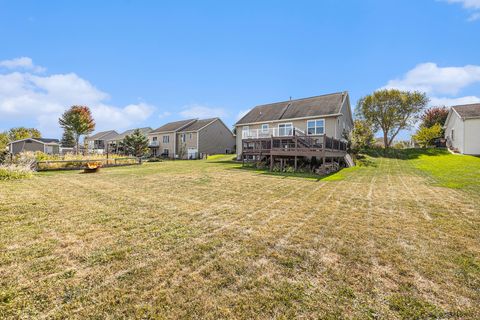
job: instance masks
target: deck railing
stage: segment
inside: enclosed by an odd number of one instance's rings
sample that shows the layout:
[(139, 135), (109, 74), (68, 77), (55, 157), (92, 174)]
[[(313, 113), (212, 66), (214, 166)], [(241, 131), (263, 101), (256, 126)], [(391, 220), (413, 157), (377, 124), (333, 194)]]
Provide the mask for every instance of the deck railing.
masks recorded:
[[(258, 129), (251, 129), (242, 131), (242, 139), (255, 139), (275, 137), (289, 137), (297, 135), (302, 136), (307, 136), (307, 134), (302, 130), (298, 128), (292, 127), (286, 128), (280, 128)], [(316, 136), (322, 136), (321, 135), (314, 135)]]

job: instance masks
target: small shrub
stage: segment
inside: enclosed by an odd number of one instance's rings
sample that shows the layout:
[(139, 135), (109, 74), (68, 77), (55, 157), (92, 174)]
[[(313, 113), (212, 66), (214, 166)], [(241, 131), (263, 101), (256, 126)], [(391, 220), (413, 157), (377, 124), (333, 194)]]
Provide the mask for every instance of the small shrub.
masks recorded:
[(12, 180), (28, 178), (32, 177), (33, 173), (31, 168), (27, 166), (20, 166), (14, 165), (10, 164), (12, 165), (1, 165), (0, 168), (0, 180)]

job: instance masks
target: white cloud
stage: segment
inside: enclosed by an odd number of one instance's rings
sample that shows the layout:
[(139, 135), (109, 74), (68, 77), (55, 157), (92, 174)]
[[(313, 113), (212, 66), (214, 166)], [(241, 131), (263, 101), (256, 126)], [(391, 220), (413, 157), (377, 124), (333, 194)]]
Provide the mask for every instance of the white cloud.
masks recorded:
[(221, 117), (225, 117), (228, 115), (226, 111), (222, 108), (213, 108), (201, 105), (196, 104), (192, 104), (192, 105), (185, 106), (183, 111), (180, 112), (180, 115), (186, 118), (202, 118)]
[(47, 70), (43, 67), (34, 65), (32, 59), (28, 57), (21, 57), (13, 59), (0, 61), (0, 67), (3, 67), (9, 69), (20, 69), (29, 70), (35, 72), (43, 72)]
[(251, 111), (251, 109), (246, 109), (248, 110), (240, 110), (237, 115), (236, 118), (237, 121), (244, 117), (247, 113)]
[(115, 106), (108, 104), (109, 95), (93, 86), (90, 82), (73, 73), (48, 75), (44, 76), (23, 72), (16, 71), (0, 75), (0, 113), (3, 119), (15, 120), (20, 123), (29, 123), (33, 121), (45, 136), (57, 137), (62, 133), (58, 123), (58, 118), (70, 105), (86, 105), (90, 107), (97, 125), (96, 130), (112, 129), (123, 130), (129, 128), (146, 120), (153, 112), (155, 108), (145, 103), (132, 104), (122, 107)]
[(468, 11), (472, 12), (469, 18), (467, 19), (470, 21), (474, 21), (480, 19), (480, 0), (444, 0), (447, 2), (451, 4), (455, 4), (457, 3), (461, 4), (463, 8), (467, 9)]
[(435, 106), (450, 106), (468, 104), (475, 103), (479, 103), (480, 101), (480, 97), (472, 96), (467, 96), (463, 97), (456, 98), (440, 97), (432, 97), (430, 100), (430, 105)]
[(395, 88), (403, 90), (419, 90), (427, 93), (428, 94), (456, 94), (462, 89), (470, 85), (480, 81), (480, 66), (472, 65), (468, 65), (461, 67), (439, 67), (437, 64), (430, 62), (417, 65), (416, 67), (406, 73), (402, 78), (391, 80), (387, 83), (386, 88)]
[(480, 83), (480, 66), (473, 65), (469, 65), (462, 67), (438, 67), (437, 64), (429, 62), (418, 65), (406, 73), (402, 78), (398, 79), (390, 80), (384, 88), (392, 88), (411, 91), (416, 90), (425, 92), (430, 96), (430, 106), (439, 106), (443, 105), (448, 106), (480, 102), (480, 97), (474, 96), (458, 96), (462, 90), (470, 85)]

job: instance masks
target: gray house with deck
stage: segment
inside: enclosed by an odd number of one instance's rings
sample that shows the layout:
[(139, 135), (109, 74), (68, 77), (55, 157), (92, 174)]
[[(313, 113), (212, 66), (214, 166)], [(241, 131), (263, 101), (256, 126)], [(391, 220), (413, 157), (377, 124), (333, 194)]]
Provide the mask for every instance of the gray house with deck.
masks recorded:
[(278, 160), (282, 165), (290, 161), (297, 169), (297, 160), (314, 160), (324, 164), (328, 160), (340, 160), (347, 155), (345, 135), (349, 134), (353, 127), (353, 121), (348, 92), (335, 93), (301, 99), (291, 100), (256, 106), (236, 123), (236, 131), (237, 159), (244, 161), (264, 161), (270, 164), (271, 169)]

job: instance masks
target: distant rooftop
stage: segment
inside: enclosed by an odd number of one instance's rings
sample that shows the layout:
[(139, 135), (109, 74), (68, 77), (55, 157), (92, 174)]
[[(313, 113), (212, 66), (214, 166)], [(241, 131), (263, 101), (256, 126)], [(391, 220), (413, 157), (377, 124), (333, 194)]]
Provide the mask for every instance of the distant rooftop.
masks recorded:
[(472, 118), (476, 118), (480, 117), (480, 103), (475, 103), (477, 104), (470, 104), (464, 105), (452, 106), (453, 109), (459, 114), (461, 118), (465, 119)]

